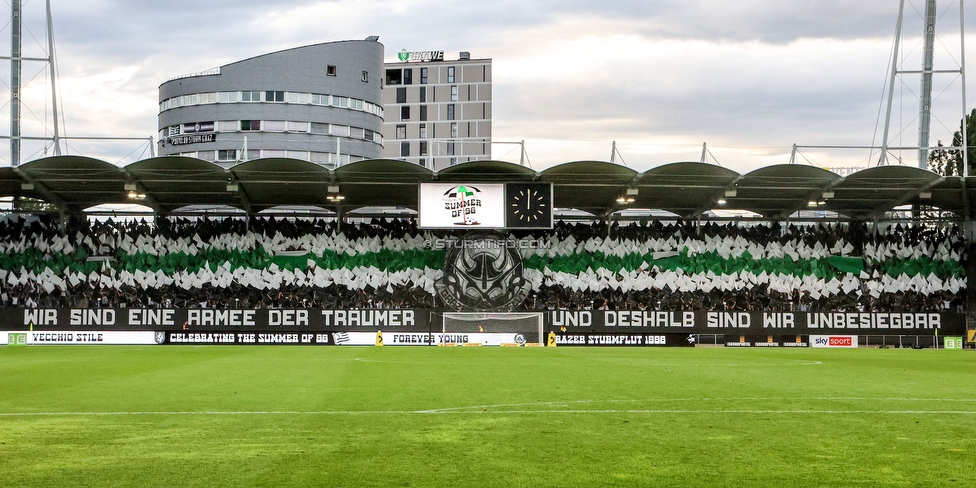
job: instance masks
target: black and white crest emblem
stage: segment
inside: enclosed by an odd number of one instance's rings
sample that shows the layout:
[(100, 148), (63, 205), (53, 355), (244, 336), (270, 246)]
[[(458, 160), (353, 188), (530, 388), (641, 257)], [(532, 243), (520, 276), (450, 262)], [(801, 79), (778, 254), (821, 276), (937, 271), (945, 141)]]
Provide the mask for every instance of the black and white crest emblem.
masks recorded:
[(158, 331), (154, 333), (154, 339), (157, 344), (164, 344), (166, 339), (166, 332), (165, 332)]
[(523, 276), (523, 262), (515, 242), (498, 233), (492, 232), (471, 232), (456, 240), (446, 253), (443, 278), (435, 285), (439, 295), (447, 307), (461, 311), (509, 311), (524, 301), (530, 290), (529, 285)]

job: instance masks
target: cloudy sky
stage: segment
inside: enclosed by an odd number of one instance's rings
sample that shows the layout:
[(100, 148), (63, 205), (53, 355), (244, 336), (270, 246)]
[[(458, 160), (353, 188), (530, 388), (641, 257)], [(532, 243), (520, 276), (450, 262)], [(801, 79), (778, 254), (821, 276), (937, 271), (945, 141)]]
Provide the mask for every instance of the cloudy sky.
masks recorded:
[[(898, 0), (795, 0), (715, 0), (521, 1), (463, 2), (435, 0), (361, 1), (280, 1), (228, 0), (155, 2), (126, 0), (52, 0), (65, 131), (70, 136), (155, 137), (159, 84), (177, 75), (201, 71), (263, 53), (309, 44), (379, 35), (389, 61), (401, 50), (442, 50), (453, 60), (459, 51), (493, 59), (493, 129), (495, 141), (525, 141), (530, 162), (537, 169), (579, 159), (609, 160), (613, 140), (627, 166), (640, 170), (676, 161), (700, 160), (703, 142), (709, 144), (708, 160), (738, 171), (789, 162), (792, 145), (880, 146), (887, 73), (898, 10)], [(959, 75), (936, 75), (931, 139), (948, 141), (958, 127), (962, 108)], [(891, 145), (916, 146), (919, 76), (904, 74), (896, 85)], [(939, 6), (938, 41), (935, 53), (936, 69), (959, 69), (959, 5), (942, 0)], [(42, 65), (25, 63), (26, 133), (45, 119), (47, 85)], [(877, 161), (877, 151), (801, 148), (799, 162), (825, 167), (866, 166)], [(907, 3), (900, 70), (918, 70), (921, 65), (922, 0)], [(146, 157), (145, 144), (73, 141), (69, 152), (98, 157), (120, 164)], [(42, 0), (30, 0), (25, 7), (24, 55), (38, 55), (45, 36)], [(499, 144), (492, 147), (495, 159), (518, 160), (517, 147)], [(9, 52), (10, 24), (0, 34), (0, 51)], [(25, 148), (24, 161), (44, 155), (37, 148)], [(976, 106), (976, 87), (969, 76), (970, 107)], [(914, 151), (899, 152), (907, 164), (917, 164)], [(10, 78), (5, 67), (0, 75), (5, 91)], [(10, 150), (2, 143), (0, 158), (6, 163)], [(976, 14), (965, 23), (976, 28)]]

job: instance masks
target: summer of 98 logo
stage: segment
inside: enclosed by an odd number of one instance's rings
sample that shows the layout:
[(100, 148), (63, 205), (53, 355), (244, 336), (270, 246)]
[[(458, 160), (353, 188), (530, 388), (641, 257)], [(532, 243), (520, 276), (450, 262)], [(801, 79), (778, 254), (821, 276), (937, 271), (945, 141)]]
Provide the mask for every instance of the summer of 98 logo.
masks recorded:
[(450, 213), (454, 225), (463, 226), (475, 226), (480, 225), (478, 211), (482, 208), (483, 204), (481, 197), (481, 190), (475, 186), (467, 185), (460, 185), (451, 188), (445, 192), (442, 197), (444, 204), (444, 211)]
[(448, 308), (463, 311), (510, 311), (524, 301), (530, 290), (529, 284), (523, 276), (523, 262), (517, 246), (509, 245), (507, 237), (495, 232), (478, 231), (469, 233), (460, 238), (458, 243), (451, 247), (446, 254), (443, 277), (435, 284), (438, 294)]

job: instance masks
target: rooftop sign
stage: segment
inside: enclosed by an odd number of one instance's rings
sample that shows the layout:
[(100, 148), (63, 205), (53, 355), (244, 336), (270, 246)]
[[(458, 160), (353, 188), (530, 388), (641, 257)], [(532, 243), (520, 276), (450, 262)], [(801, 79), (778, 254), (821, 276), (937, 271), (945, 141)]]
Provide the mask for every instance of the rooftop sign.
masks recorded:
[(409, 52), (403, 48), (398, 54), (398, 59), (402, 62), (419, 62), (442, 61), (444, 60), (444, 51), (425, 51)]

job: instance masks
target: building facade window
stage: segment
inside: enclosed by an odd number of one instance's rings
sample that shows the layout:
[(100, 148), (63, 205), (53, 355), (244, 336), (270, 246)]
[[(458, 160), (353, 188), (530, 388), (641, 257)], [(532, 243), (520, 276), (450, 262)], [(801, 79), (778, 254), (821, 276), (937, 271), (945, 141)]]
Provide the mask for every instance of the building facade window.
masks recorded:
[(160, 102), (160, 112), (185, 106), (211, 104), (235, 103), (272, 102), (295, 104), (330, 105), (364, 112), (383, 117), (383, 107), (379, 105), (364, 100), (330, 95), (281, 91), (266, 91), (244, 90), (246, 91), (223, 92), (214, 92), (177, 96)]
[(369, 79), (368, 73), (369, 72), (364, 70), (362, 73), (361, 81), (365, 83), (368, 83), (368, 77)]
[(402, 104), (406, 103), (407, 95), (405, 87), (398, 87), (396, 90), (396, 103)]
[(310, 123), (302, 121), (288, 121), (286, 130), (290, 132), (298, 132), (302, 133), (309, 132), (309, 127)]
[(335, 65), (328, 65), (326, 70), (326, 74), (329, 76), (336, 76), (337, 70)]
[(448, 104), (447, 107), (447, 120), (455, 120), (455, 104)]
[(428, 152), (428, 142), (426, 141), (420, 141), (419, 146), (419, 155), (422, 156), (427, 156)]
[(451, 141), (447, 143), (447, 154), (450, 155), (455, 155), (455, 142)]
[(422, 167), (426, 167), (427, 166), (427, 162), (426, 158), (421, 158), (419, 161), (419, 165)]
[(455, 81), (455, 67), (451, 66), (452, 67), (448, 67), (448, 78), (447, 82), (450, 83), (454, 83)]
[(427, 100), (427, 94), (426, 87), (420, 87), (419, 90), (419, 101), (424, 104)]
[(456, 85), (452, 85), (451, 88), (451, 101), (458, 101), (458, 86)]
[(311, 94), (305, 93), (285, 92), (285, 102), (289, 103), (293, 103), (306, 104), (310, 103)]
[(421, 105), (420, 107), (419, 120), (424, 121), (428, 120), (427, 119), (427, 106), (425, 105)]
[(310, 162), (322, 165), (327, 164), (328, 161), (326, 153), (318, 152), (310, 152)]
[(261, 130), (271, 132), (284, 132), (286, 129), (286, 121), (263, 121), (262, 125)]
[(402, 84), (402, 69), (386, 69), (386, 85), (398, 85)]
[(419, 127), (419, 138), (424, 139), (428, 138), (427, 137), (427, 125), (425, 124), (420, 124)]
[(217, 157), (215, 158), (219, 161), (237, 161), (237, 150), (216, 150)]
[(453, 157), (451, 158), (450, 159), (450, 165), (453, 166), (458, 164), (458, 158), (454, 157)]
[(401, 120), (409, 120), (410, 118), (410, 107), (408, 106), (404, 106), (402, 107), (401, 108)]
[(240, 102), (240, 92), (218, 92), (218, 103), (225, 103)]
[(409, 142), (403, 141), (405, 142), (401, 142), (400, 147), (400, 153), (401, 157), (409, 157), (410, 153), (410, 147)]
[(261, 130), (261, 120), (241, 120), (240, 123), (240, 131), (257, 131)]
[(426, 67), (422, 67), (421, 70), (421, 78), (420, 83), (423, 84), (427, 84), (428, 82), (428, 68)]
[(458, 123), (456, 122), (452, 122), (450, 128), (450, 137), (455, 138), (459, 137), (458, 136)]
[(406, 125), (404, 124), (400, 124), (396, 126), (396, 139), (406, 139)]
[(408, 85), (412, 84), (412, 69), (403, 69), (403, 84)]

